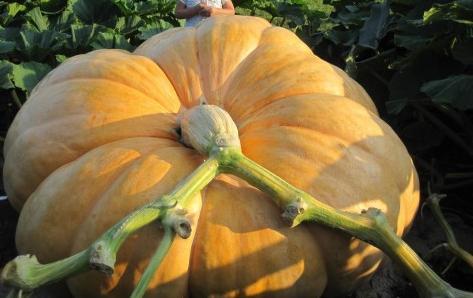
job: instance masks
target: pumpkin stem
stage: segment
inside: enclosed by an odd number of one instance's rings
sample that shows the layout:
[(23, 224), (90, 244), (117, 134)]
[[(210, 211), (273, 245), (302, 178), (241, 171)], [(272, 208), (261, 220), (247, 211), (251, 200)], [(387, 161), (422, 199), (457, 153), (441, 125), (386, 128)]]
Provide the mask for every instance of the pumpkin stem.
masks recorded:
[(148, 285), (154, 274), (157, 269), (166, 255), (173, 242), (174, 234), (173, 230), (169, 227), (165, 227), (164, 231), (164, 235), (160, 243), (156, 252), (152, 257), (148, 266), (144, 272), (140, 280), (129, 298), (138, 298), (143, 297), (148, 287)]
[[(192, 205), (197, 193), (210, 183), (219, 172), (217, 158), (210, 157), (192, 173), (177, 185), (172, 192), (132, 212), (108, 230), (91, 245), (86, 249), (68, 258), (47, 264), (40, 264), (35, 256), (27, 255), (22, 255), (7, 263), (2, 272), (0, 282), (5, 284), (28, 292), (43, 285), (60, 280), (89, 269), (97, 269), (110, 275), (113, 271), (117, 252), (127, 237), (139, 229), (159, 219), (166, 230), (157, 254), (164, 256), (170, 245), (169, 240), (169, 229), (184, 238), (189, 237), (192, 229), (190, 221), (186, 217), (186, 208)], [(151, 268), (158, 266), (161, 257), (157, 257)], [(141, 285), (147, 284), (148, 272)]]
[(291, 185), (278, 176), (244, 156), (241, 152), (233, 150), (223, 150), (221, 161), (222, 172), (235, 175), (245, 180), (259, 189), (268, 193), (284, 212), (282, 216), (291, 221), (294, 227), (305, 221), (313, 221), (345, 232), (377, 247), (383, 251), (405, 270), (407, 275), (416, 287), (421, 297), (468, 297), (473, 298), (473, 293), (462, 291), (454, 288), (438, 276), (391, 228), (383, 212), (375, 208), (370, 208), (361, 214), (356, 214), (338, 210), (317, 200), (307, 193)]
[(178, 120), (181, 130), (182, 142), (186, 145), (193, 148), (203, 155), (212, 155), (212, 150), (224, 148), (232, 148), (237, 150), (241, 150), (237, 127), (228, 113), (219, 107), (214, 105), (200, 105), (191, 108), (179, 116)]

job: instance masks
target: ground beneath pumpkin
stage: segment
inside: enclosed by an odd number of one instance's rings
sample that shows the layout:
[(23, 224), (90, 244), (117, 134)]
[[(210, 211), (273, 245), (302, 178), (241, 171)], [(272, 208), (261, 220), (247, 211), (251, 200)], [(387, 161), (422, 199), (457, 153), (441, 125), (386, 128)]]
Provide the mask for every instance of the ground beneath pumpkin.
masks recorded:
[[(429, 250), (444, 241), (444, 236), (441, 231), (438, 224), (434, 222), (427, 210), (423, 217), (418, 216), (411, 230), (405, 240), (433, 267), (436, 272), (440, 272), (445, 269), (452, 257), (448, 252), (440, 250), (429, 257)], [(380, 270), (371, 278), (369, 282), (352, 294), (349, 298), (385, 298), (404, 297), (413, 298), (417, 297), (415, 290), (399, 269), (387, 259)], [(17, 255), (14, 245), (14, 235), (18, 216), (6, 200), (0, 200), (0, 268)], [(469, 218), (464, 219), (464, 215), (457, 212), (453, 209), (445, 209), (445, 214), (449, 222), (454, 228), (457, 239), (462, 246), (469, 251), (473, 252), (473, 224)], [(457, 288), (473, 291), (473, 270), (463, 263), (457, 260), (451, 268), (443, 275), (444, 279)], [(53, 297), (50, 289), (44, 288), (34, 293), (33, 298), (45, 298)], [(0, 297), (6, 297), (9, 290), (0, 284)]]

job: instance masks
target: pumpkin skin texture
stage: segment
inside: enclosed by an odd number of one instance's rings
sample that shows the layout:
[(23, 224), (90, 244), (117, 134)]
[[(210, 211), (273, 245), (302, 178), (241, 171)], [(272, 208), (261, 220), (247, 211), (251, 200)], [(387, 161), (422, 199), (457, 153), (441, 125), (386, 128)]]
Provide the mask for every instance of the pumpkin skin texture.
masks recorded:
[[(359, 213), (370, 206), (382, 209), (398, 236), (406, 232), (417, 210), (419, 198), (417, 175), (406, 149), (390, 127), (378, 117), (375, 106), (365, 91), (342, 71), (315, 56), (307, 46), (288, 30), (275, 27), (258, 17), (211, 17), (195, 28), (174, 28), (145, 41), (133, 54), (117, 50), (101, 50), (69, 59), (42, 80), (17, 116), (8, 133), (5, 145), (5, 186), (12, 204), (21, 211), (16, 238), (19, 253), (35, 254), (42, 263), (63, 258), (87, 247), (108, 228), (134, 209), (168, 192), (203, 161), (203, 157), (178, 142), (176, 131), (179, 113), (203, 101), (220, 106), (230, 113), (239, 130), (242, 150), (245, 155), (321, 201), (343, 210)], [(210, 296), (311, 297), (342, 295), (355, 288), (375, 271), (384, 256), (378, 249), (340, 232), (314, 224), (307, 224), (291, 229), (281, 218), (280, 211), (267, 195), (241, 180), (229, 175), (221, 175), (196, 197), (192, 209), (193, 232), (189, 240), (177, 239), (151, 281), (146, 297)], [(151, 225), (130, 236), (118, 254), (115, 272), (110, 278), (93, 271), (68, 279), (69, 290), (77, 297), (129, 297), (162, 237), (162, 232), (157, 225)]]

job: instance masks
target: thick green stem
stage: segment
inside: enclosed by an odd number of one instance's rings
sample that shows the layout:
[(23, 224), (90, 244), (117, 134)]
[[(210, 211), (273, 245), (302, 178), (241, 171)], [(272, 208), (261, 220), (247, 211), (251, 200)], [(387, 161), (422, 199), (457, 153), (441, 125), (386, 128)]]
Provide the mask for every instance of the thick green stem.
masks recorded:
[(142, 276), (140, 280), (130, 297), (131, 298), (141, 298), (145, 293), (148, 287), (148, 285), (155, 272), (163, 260), (172, 244), (175, 234), (171, 228), (165, 227), (164, 235), (155, 254), (153, 256), (148, 266)]
[(191, 231), (190, 224), (183, 215), (186, 207), (190, 205), (196, 194), (212, 181), (218, 173), (218, 161), (214, 158), (209, 158), (190, 175), (178, 184), (172, 192), (134, 211), (108, 230), (95, 242), (88, 248), (68, 258), (48, 264), (40, 264), (34, 256), (19, 256), (7, 264), (2, 272), (1, 281), (6, 284), (23, 290), (30, 291), (45, 284), (60, 280), (90, 268), (99, 270), (109, 274), (113, 272), (117, 252), (127, 237), (140, 228), (156, 220), (161, 220), (164, 226), (170, 228), (172, 227), (177, 234), (184, 238), (189, 237)]
[(313, 221), (348, 233), (381, 249), (404, 269), (406, 273), (418, 290), (422, 297), (473, 297), (473, 293), (457, 290), (444, 281), (399, 237), (393, 231), (383, 213), (377, 209), (371, 208), (359, 215), (338, 210), (317, 200), (307, 193), (294, 187), (278, 176), (247, 158), (240, 152), (233, 150), (221, 154), (222, 171), (233, 174), (247, 181), (259, 189), (269, 194), (284, 211), (283, 216), (291, 221), (294, 227), (304, 221)]

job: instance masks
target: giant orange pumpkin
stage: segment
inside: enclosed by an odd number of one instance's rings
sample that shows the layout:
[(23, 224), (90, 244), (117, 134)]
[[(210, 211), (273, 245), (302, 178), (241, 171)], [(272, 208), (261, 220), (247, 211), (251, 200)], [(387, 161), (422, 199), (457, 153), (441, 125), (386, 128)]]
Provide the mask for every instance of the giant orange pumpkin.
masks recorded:
[[(5, 145), (5, 185), (12, 204), (21, 211), (16, 239), (19, 252), (35, 254), (42, 263), (64, 258), (87, 247), (104, 231), (134, 209), (168, 192), (203, 161), (204, 157), (179, 143), (176, 120), (181, 112), (205, 100), (228, 111), (238, 126), (243, 153), (252, 159), (320, 200), (340, 209), (358, 213), (371, 206), (384, 211), (398, 235), (402, 235), (411, 222), (418, 206), (418, 179), (406, 149), (390, 127), (379, 118), (375, 107), (367, 93), (341, 70), (320, 59), (290, 31), (276, 27), (257, 17), (211, 17), (196, 28), (175, 28), (155, 36), (141, 45), (133, 54), (118, 50), (100, 50), (68, 59), (39, 83), (11, 126)], [(375, 271), (382, 259), (382, 253), (374, 247), (339, 232), (314, 224), (307, 224), (291, 229), (281, 218), (280, 211), (267, 195), (234, 176), (221, 175), (202, 192), (196, 201), (193, 233), (189, 239), (176, 241), (152, 280), (147, 295), (151, 297), (214, 296), (316, 297), (324, 294), (330, 297), (352, 290)], [(68, 281), (69, 288), (76, 297), (128, 297), (140, 277), (162, 236), (162, 231), (157, 224), (146, 227), (130, 237), (119, 252), (115, 273), (110, 278), (96, 272), (82, 273)]]

